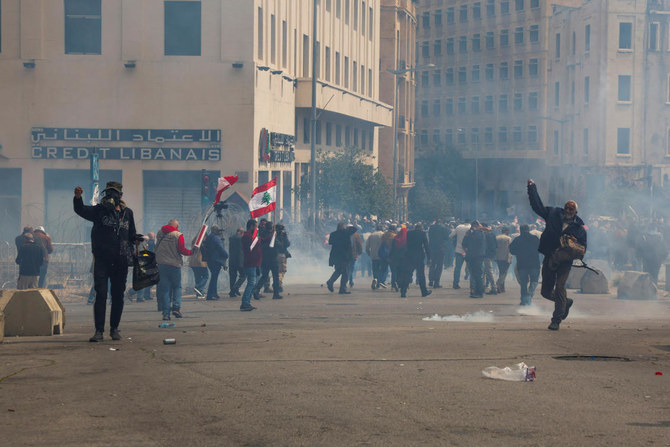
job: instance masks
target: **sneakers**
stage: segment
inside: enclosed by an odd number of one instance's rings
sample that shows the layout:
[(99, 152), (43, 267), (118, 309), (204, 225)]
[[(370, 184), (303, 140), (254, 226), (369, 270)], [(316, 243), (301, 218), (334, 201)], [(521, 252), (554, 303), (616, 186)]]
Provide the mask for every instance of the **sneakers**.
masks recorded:
[(443, 286), (438, 283), (434, 283), (433, 287), (434, 289), (443, 288)]
[(387, 288), (387, 285), (383, 282), (379, 282), (377, 285), (377, 286), (382, 288), (385, 289)]
[(572, 307), (574, 300), (568, 298), (567, 301), (565, 312), (562, 317), (562, 320), (564, 320), (568, 317), (571, 306)]
[(339, 294), (351, 294), (351, 292), (347, 290), (341, 290), (340, 289)]
[(182, 318), (183, 316), (179, 309), (175, 309), (177, 310), (173, 310), (172, 313), (173, 314), (175, 318)]
[(550, 325), (548, 327), (549, 330), (555, 331), (559, 330), (559, 324), (558, 322), (554, 322), (552, 321)]
[(460, 289), (460, 286), (457, 284), (455, 284), (451, 287), (454, 289)]
[(281, 295), (273, 295), (273, 298), (271, 299), (276, 300), (283, 299), (283, 296)]
[(162, 318), (163, 321), (170, 321), (171, 319), (169, 315), (164, 315)]
[(377, 286), (377, 280), (375, 279), (373, 279), (371, 284), (371, 288), (372, 290), (376, 290)]
[(213, 301), (218, 300), (221, 298), (218, 295), (216, 296), (207, 297), (206, 300)]
[(89, 342), (102, 342), (103, 340), (103, 331), (100, 331), (96, 330), (94, 334), (89, 340)]
[(432, 294), (432, 290), (426, 290), (423, 294), (422, 292), (422, 297), (425, 297), (431, 294)]
[(203, 298), (205, 294), (200, 290), (198, 288), (194, 287), (193, 290), (195, 293), (197, 298)]
[(326, 286), (327, 284), (327, 287), (330, 292), (334, 292), (334, 288), (332, 283), (328, 281), (327, 280)]
[(252, 311), (256, 309), (256, 307), (249, 305), (248, 306), (244, 306), (240, 307), (240, 311)]
[(112, 339), (113, 340), (118, 341), (122, 338), (118, 329), (119, 328), (112, 328), (110, 331), (110, 336)]
[(238, 295), (236, 293), (235, 291), (231, 291), (230, 293), (229, 291), (229, 297), (234, 298)]

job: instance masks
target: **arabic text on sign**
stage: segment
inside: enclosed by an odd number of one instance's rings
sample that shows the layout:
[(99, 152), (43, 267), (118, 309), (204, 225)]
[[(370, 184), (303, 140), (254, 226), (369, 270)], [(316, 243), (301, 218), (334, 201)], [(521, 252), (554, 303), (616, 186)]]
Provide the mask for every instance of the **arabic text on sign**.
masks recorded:
[(33, 127), (31, 131), (31, 139), (34, 144), (51, 141), (71, 141), (94, 142), (98, 141), (111, 142), (127, 141), (140, 142), (171, 143), (209, 142), (216, 143), (221, 142), (221, 130), (215, 129), (104, 129), (82, 128), (55, 128)]

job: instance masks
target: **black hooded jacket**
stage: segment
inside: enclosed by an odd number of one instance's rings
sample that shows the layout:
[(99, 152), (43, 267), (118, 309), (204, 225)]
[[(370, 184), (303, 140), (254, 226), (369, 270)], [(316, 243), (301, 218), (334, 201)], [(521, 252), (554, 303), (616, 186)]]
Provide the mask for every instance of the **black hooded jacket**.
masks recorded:
[(537, 215), (546, 221), (546, 227), (541, 236), (538, 251), (546, 256), (551, 256), (556, 249), (560, 248), (560, 238), (562, 234), (567, 234), (575, 237), (578, 243), (587, 248), (587, 234), (584, 228), (584, 223), (579, 216), (575, 216), (574, 220), (563, 230), (563, 221), (565, 214), (563, 208), (555, 207), (545, 207), (540, 198), (535, 183), (527, 186), (530, 203), (532, 208)]

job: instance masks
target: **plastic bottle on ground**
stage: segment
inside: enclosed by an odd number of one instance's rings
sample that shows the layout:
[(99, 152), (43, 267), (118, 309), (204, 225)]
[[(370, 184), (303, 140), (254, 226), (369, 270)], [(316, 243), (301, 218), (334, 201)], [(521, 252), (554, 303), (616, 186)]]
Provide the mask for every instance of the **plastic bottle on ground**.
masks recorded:
[(528, 367), (524, 362), (515, 365), (502, 368), (500, 368), (493, 366), (485, 368), (481, 373), (486, 377), (499, 380), (514, 381), (522, 382), (525, 381), (535, 381), (535, 367)]

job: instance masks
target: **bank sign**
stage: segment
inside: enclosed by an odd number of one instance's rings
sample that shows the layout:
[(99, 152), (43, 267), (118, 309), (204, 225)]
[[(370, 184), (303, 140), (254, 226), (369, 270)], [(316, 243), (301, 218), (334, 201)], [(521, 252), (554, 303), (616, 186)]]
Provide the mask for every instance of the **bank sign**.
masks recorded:
[(221, 161), (221, 131), (216, 129), (198, 129), (194, 130), (176, 129), (100, 129), (78, 128), (50, 128), (34, 127), (31, 132), (31, 158), (36, 159), (58, 159), (87, 160), (94, 152), (102, 160), (153, 160), (176, 161)]

